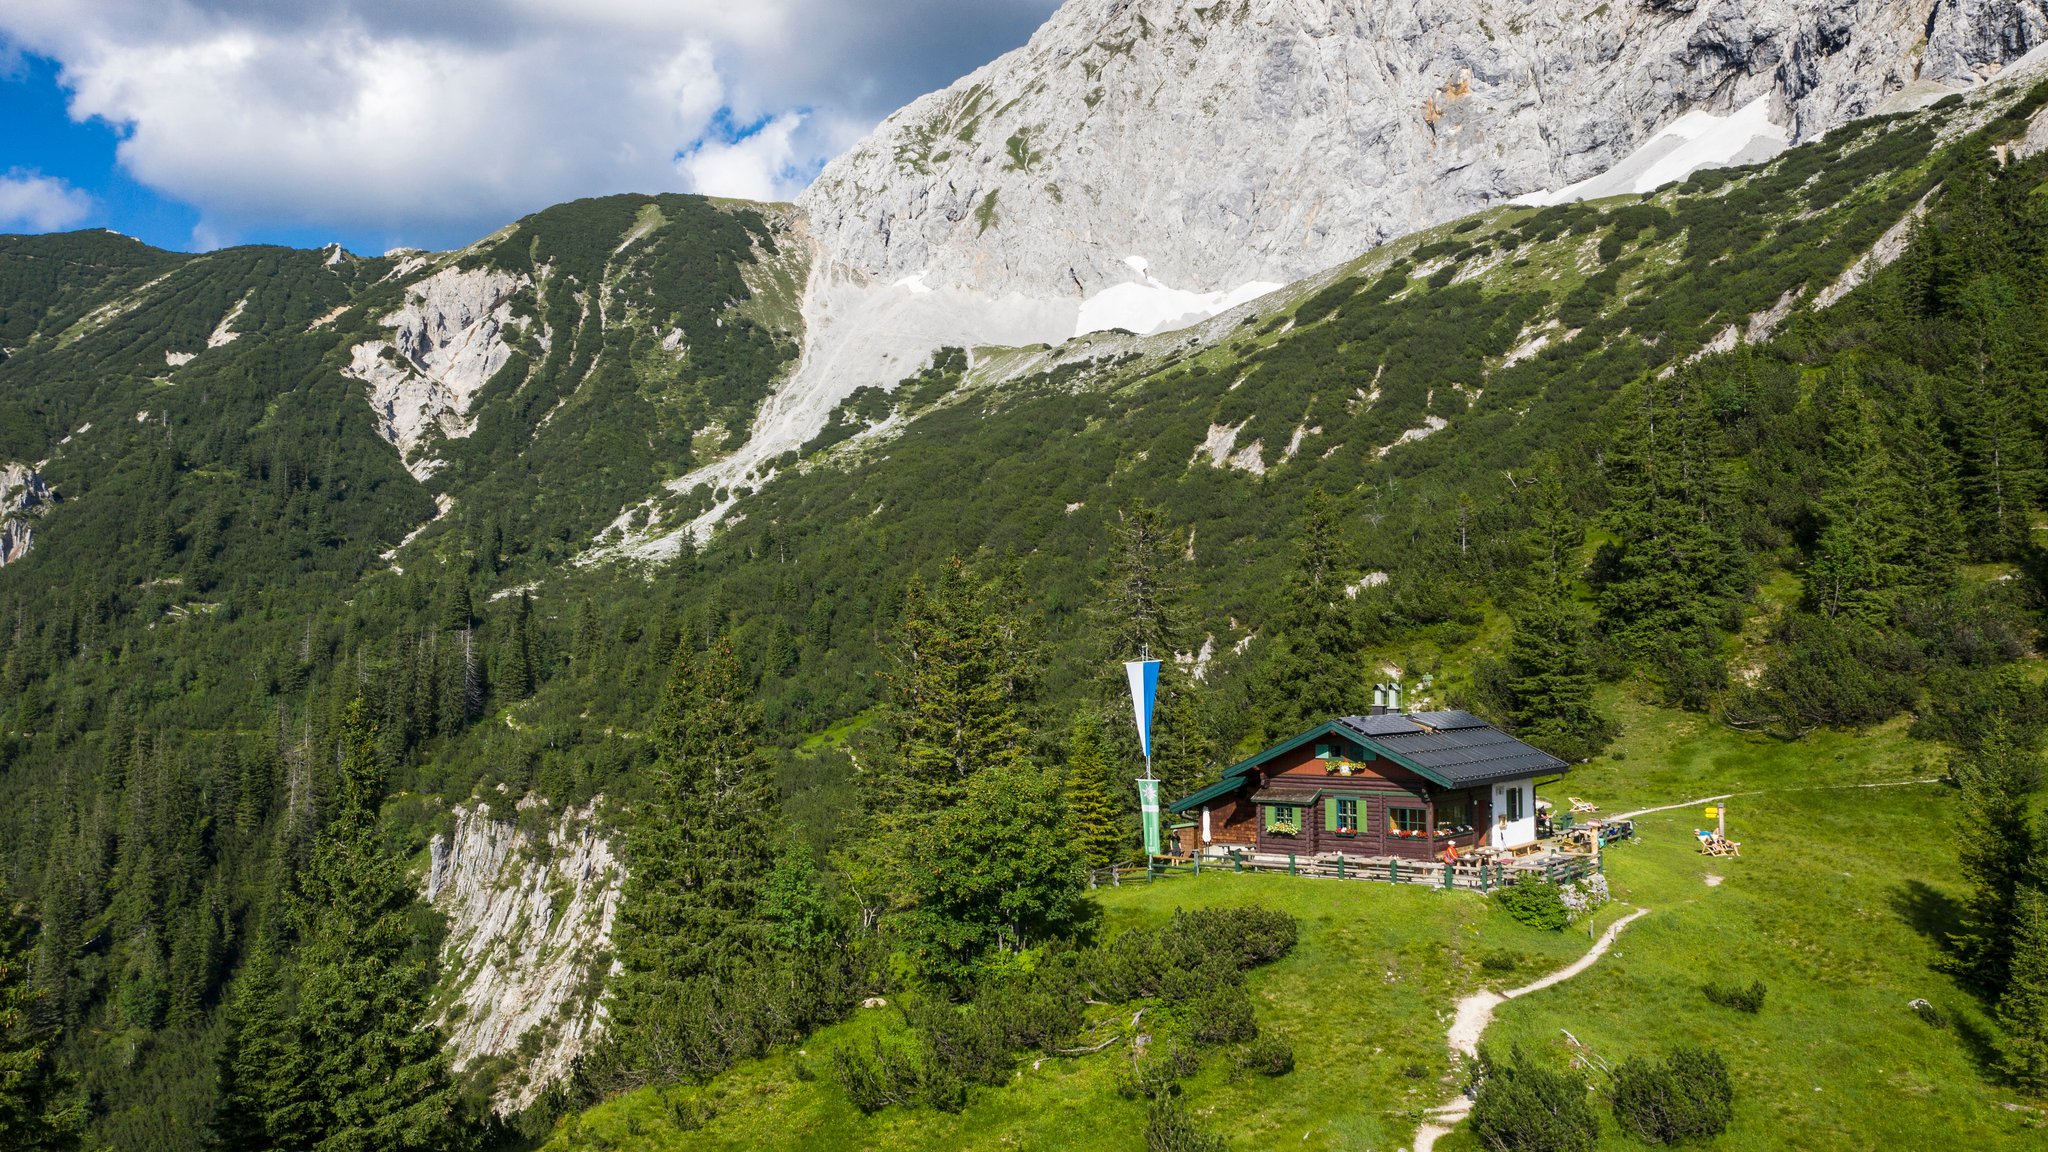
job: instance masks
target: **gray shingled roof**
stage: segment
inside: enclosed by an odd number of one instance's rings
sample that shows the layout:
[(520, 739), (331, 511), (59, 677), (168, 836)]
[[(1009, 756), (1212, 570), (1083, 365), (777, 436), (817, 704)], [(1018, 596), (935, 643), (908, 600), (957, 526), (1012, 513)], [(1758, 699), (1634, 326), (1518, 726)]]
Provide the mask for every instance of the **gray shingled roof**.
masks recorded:
[(1566, 770), (1566, 763), (1497, 729), (1470, 714), (1459, 711), (1342, 718), (1341, 723), (1370, 738), (1373, 744), (1461, 788), (1500, 780)]

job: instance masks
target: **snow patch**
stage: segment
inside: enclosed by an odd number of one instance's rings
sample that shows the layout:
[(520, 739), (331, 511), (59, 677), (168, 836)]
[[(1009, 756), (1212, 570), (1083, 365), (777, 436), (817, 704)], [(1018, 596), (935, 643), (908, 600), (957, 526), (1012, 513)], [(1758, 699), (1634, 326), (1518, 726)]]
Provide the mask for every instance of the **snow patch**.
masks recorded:
[(1726, 117), (1695, 109), (1679, 117), (1610, 169), (1560, 189), (1533, 194), (1514, 202), (1536, 207), (1624, 194), (1642, 194), (1684, 179), (1702, 169), (1762, 162), (1784, 150), (1790, 144), (1787, 131), (1770, 120), (1771, 96), (1761, 96)]
[(1173, 288), (1150, 276), (1146, 259), (1134, 255), (1124, 260), (1138, 280), (1113, 286), (1082, 301), (1074, 337), (1116, 329), (1144, 335), (1176, 330), (1207, 319), (1280, 289), (1284, 285), (1261, 281), (1248, 282), (1230, 290), (1204, 293)]

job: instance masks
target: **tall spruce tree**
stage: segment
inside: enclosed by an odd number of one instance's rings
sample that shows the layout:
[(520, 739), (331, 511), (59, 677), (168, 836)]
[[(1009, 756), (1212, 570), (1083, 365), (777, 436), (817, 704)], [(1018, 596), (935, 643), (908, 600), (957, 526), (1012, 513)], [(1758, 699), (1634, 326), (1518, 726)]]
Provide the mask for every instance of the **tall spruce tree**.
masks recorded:
[(53, 1051), (58, 1029), (36, 1007), (41, 995), (29, 980), (22, 930), (5, 890), (0, 888), (0, 1147), (25, 1152), (78, 1148), (84, 1121), (83, 1104), (56, 1066)]
[(1185, 593), (1180, 536), (1168, 522), (1165, 510), (1140, 499), (1120, 515), (1111, 530), (1111, 551), (1092, 615), (1098, 642), (1105, 646), (1109, 664), (1148, 657), (1170, 661), (1186, 640), (1182, 601)]
[(625, 1082), (670, 1082), (714, 1071), (725, 1057), (717, 1037), (706, 1035), (705, 1004), (719, 1000), (734, 977), (761, 960), (770, 932), (759, 908), (764, 884), (774, 865), (776, 798), (771, 770), (758, 751), (759, 713), (730, 640), (721, 636), (699, 662), (684, 639), (672, 666), (652, 736), (659, 752), (653, 800), (628, 835), (629, 870), (618, 917), (614, 951), (622, 968), (609, 1006), (613, 1025), (612, 1058)]
[(1569, 762), (1595, 755), (1611, 739), (1612, 727), (1598, 711), (1594, 697), (1597, 678), (1590, 653), (1590, 631), (1585, 614), (1564, 586), (1541, 580), (1515, 612), (1515, 626), (1507, 650), (1508, 684), (1512, 699), (1510, 716), (1517, 736)]
[(1076, 722), (1070, 736), (1066, 758), (1064, 792), (1068, 825), (1086, 868), (1103, 869), (1129, 853), (1129, 839), (1124, 818), (1125, 805), (1120, 804), (1099, 721), (1091, 715)]
[(342, 721), (337, 812), (316, 840), (300, 892), (288, 905), (288, 917), (300, 943), (292, 965), (296, 1004), (285, 1029), (291, 1043), (277, 1056), (281, 1066), (263, 1070), (256, 1082), (270, 1084), (264, 1124), (277, 1148), (330, 1152), (447, 1152), (475, 1144), (438, 1032), (429, 1025), (432, 976), (428, 960), (417, 952), (410, 916), (416, 897), (402, 861), (382, 849), (376, 826), (385, 780), (375, 755), (376, 735), (362, 698), (348, 704)]
[(1899, 551), (1907, 532), (1906, 503), (1873, 408), (1854, 379), (1831, 380), (1819, 401), (1825, 406), (1826, 448), (1823, 458), (1825, 488), (1819, 503), (1820, 528), (1807, 574), (1807, 598), (1814, 611), (1829, 618), (1846, 616), (1871, 624), (1883, 623), (1890, 614), (1892, 593), (1907, 578), (1907, 558)]
[(887, 811), (933, 813), (957, 801), (976, 772), (1021, 761), (1028, 733), (1023, 711), (1038, 679), (1035, 647), (1003, 581), (980, 581), (959, 558), (953, 558), (930, 586), (915, 577), (906, 592), (904, 613), (897, 631), (896, 670), (886, 676), (890, 687), (891, 763), (877, 803)]
[(1728, 485), (1721, 441), (1696, 372), (1681, 371), (1668, 378), (1644, 377), (1622, 391), (1622, 422), (1605, 458), (1610, 501), (1603, 518), (1612, 538), (1596, 553), (1593, 572), (1603, 631), (1624, 653), (1662, 667), (1678, 697), (1688, 697), (1701, 681), (1714, 679), (1714, 625), (1719, 611), (1744, 580), (1743, 554), (1727, 522)]
[(1963, 902), (1960, 930), (1951, 936), (1951, 967), (1995, 1000), (2007, 985), (2013, 954), (2017, 904), (2021, 888), (2030, 881), (2029, 867), (2043, 849), (2032, 809), (2033, 794), (2042, 778), (2038, 755), (2015, 740), (2002, 722), (1997, 722), (1978, 749), (1957, 759), (1950, 769), (1961, 790), (1956, 816), (1956, 834), (1960, 869), (1969, 888)]
[(1898, 477), (1898, 489), (1904, 501), (1899, 547), (1907, 584), (1922, 596), (1937, 593), (1953, 586), (1967, 540), (1956, 456), (1942, 430), (1934, 387), (1923, 379), (1914, 386), (1892, 424), (1889, 435), (1893, 448), (1888, 457)]
[(1273, 619), (1269, 646), (1255, 677), (1261, 731), (1268, 740), (1281, 738), (1338, 715), (1356, 710), (1360, 679), (1356, 665), (1362, 638), (1354, 604), (1346, 590), (1353, 568), (1334, 501), (1324, 491), (1314, 489), (1305, 500), (1295, 542), (1295, 565), (1285, 584), (1280, 608)]
[(2048, 855), (2037, 855), (2033, 876), (2017, 890), (2012, 910), (2008, 981), (1996, 1004), (1996, 1014), (2004, 1034), (1999, 1043), (2002, 1067), (2016, 1081), (2036, 1094), (2048, 1090), (2048, 888)]
[(309, 1146), (316, 1133), (272, 1133), (273, 1117), (293, 1094), (293, 1087), (281, 1080), (293, 1063), (292, 1038), (288, 1025), (290, 1014), (277, 960), (269, 940), (259, 937), (231, 990), (225, 1010), (227, 1037), (216, 1064), (216, 1086), (213, 1113), (204, 1144), (212, 1152), (264, 1152), (273, 1148)]

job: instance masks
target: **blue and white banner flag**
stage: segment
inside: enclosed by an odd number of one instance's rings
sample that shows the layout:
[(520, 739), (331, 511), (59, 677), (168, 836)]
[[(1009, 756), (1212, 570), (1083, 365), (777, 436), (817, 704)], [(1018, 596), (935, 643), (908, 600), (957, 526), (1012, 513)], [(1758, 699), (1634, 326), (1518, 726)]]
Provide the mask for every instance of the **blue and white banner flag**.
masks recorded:
[(1141, 742), (1141, 749), (1146, 758), (1150, 756), (1150, 731), (1155, 703), (1161, 662), (1157, 660), (1127, 661), (1125, 665), (1131, 691), (1135, 718)]

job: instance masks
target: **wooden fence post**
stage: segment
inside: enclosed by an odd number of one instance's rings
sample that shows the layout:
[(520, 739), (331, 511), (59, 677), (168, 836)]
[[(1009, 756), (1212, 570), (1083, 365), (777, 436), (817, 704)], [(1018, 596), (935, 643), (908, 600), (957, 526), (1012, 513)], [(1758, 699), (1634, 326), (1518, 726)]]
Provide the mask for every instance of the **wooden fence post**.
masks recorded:
[(1296, 854), (1290, 851), (1288, 854), (1288, 871), (1290, 876), (1297, 875), (1296, 866)]
[(1338, 879), (1342, 880), (1345, 879), (1345, 858), (1340, 854), (1337, 860)]
[(1395, 883), (1400, 883), (1400, 861), (1398, 857), (1394, 857), (1390, 859), (1390, 882)]

